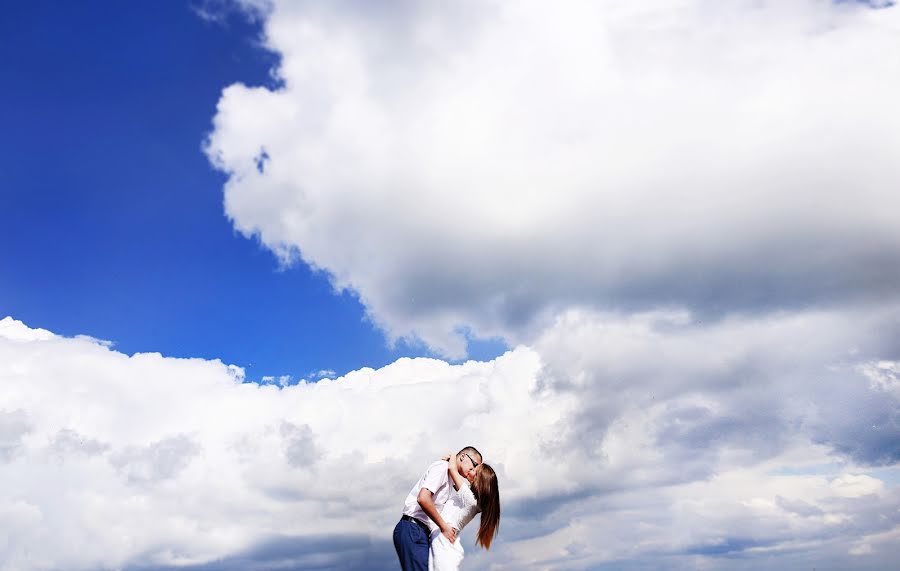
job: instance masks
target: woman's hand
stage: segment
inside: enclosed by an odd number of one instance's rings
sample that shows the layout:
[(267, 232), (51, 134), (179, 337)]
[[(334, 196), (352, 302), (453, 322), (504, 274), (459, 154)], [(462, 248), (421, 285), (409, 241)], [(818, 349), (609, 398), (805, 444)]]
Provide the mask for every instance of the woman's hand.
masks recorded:
[(456, 455), (451, 455), (448, 459), (450, 466), (449, 465), (450, 470), (457, 470), (458, 468), (458, 460)]
[(447, 454), (443, 456), (442, 455), (441, 460), (445, 461), (449, 461), (452, 456), (451, 454)]

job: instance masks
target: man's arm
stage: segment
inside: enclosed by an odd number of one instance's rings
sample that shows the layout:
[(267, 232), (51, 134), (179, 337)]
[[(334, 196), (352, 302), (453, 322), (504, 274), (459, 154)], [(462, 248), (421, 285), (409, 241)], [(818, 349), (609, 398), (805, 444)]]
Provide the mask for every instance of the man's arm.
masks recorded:
[(456, 541), (456, 531), (446, 523), (440, 515), (433, 501), (433, 492), (424, 487), (419, 490), (417, 498), (418, 504), (422, 509), (440, 529), (442, 534), (452, 542)]

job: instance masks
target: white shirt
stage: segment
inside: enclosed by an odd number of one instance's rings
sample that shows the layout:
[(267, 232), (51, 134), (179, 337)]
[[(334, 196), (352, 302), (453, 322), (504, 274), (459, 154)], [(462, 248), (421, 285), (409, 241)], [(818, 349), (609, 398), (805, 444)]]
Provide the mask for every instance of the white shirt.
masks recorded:
[(480, 511), (476, 499), (466, 480), (463, 485), (458, 491), (452, 491), (449, 499), (440, 512), (443, 519), (452, 527), (460, 532), (474, 517)]
[(432, 532), (439, 528), (422, 509), (418, 502), (418, 493), (424, 487), (433, 493), (433, 499), (436, 509), (440, 512), (450, 497), (452, 489), (448, 476), (449, 462), (445, 461), (438, 461), (431, 464), (424, 474), (414, 486), (406, 498), (403, 514), (413, 517), (427, 524)]
[[(452, 492), (449, 499), (440, 512), (442, 517), (448, 524), (459, 532), (468, 524), (479, 511), (476, 499), (466, 481), (463, 486), (457, 491)], [(451, 543), (440, 531), (432, 531), (429, 562), (429, 571), (459, 571), (464, 555), (464, 550), (460, 538)]]

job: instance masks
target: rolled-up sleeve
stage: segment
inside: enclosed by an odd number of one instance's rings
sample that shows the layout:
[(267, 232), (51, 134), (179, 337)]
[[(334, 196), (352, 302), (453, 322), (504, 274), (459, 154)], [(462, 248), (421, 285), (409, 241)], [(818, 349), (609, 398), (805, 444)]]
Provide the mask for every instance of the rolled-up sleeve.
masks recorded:
[(423, 478), (422, 488), (426, 488), (434, 494), (444, 482), (449, 467), (449, 463), (445, 461), (438, 461), (429, 466)]

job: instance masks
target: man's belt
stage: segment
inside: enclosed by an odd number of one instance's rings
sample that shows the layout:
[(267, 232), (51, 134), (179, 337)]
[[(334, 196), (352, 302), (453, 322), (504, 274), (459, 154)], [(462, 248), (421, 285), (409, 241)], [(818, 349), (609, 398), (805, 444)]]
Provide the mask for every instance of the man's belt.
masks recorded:
[(413, 523), (418, 526), (425, 532), (426, 536), (430, 536), (431, 531), (428, 525), (414, 517), (405, 514), (400, 518)]

